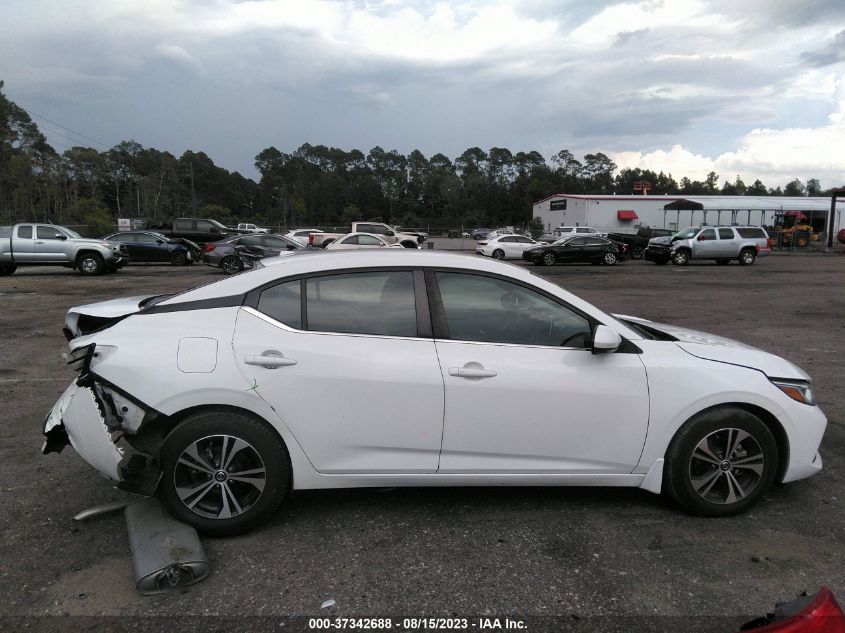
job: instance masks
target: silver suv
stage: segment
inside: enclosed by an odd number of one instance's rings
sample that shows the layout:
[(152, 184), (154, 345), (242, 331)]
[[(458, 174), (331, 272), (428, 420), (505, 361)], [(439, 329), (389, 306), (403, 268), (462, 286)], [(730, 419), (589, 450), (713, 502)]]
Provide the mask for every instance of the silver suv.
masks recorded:
[(669, 248), (669, 256), (675, 265), (686, 265), (691, 259), (705, 259), (714, 260), (719, 264), (727, 264), (735, 258), (742, 265), (752, 265), (758, 256), (764, 256), (770, 253), (767, 232), (759, 227), (725, 226), (703, 226), (684, 230), (674, 235)]

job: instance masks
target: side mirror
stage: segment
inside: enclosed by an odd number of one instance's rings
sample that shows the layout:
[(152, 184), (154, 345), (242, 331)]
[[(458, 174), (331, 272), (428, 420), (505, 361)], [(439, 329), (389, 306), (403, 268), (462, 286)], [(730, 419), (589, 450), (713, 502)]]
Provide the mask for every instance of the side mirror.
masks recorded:
[(616, 351), (622, 343), (622, 338), (615, 330), (603, 325), (598, 325), (595, 331), (593, 338), (592, 352), (595, 354), (600, 353), (604, 353)]
[(56, 233), (55, 238), (56, 239), (63, 241), (68, 239), (66, 235), (62, 233)]

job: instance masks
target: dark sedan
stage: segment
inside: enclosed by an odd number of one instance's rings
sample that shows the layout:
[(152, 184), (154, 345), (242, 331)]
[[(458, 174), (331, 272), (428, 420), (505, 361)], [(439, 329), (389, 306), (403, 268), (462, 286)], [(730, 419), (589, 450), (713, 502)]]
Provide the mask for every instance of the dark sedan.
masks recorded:
[(550, 244), (526, 249), (523, 253), (523, 260), (536, 264), (551, 265), (563, 263), (589, 262), (596, 265), (601, 264), (614, 265), (624, 257), (622, 245), (604, 238), (583, 236), (569, 236), (556, 241)]
[(287, 236), (275, 234), (253, 234), (239, 235), (241, 234), (228, 237), (220, 241), (206, 244), (202, 257), (202, 262), (207, 265), (221, 268), (227, 274), (234, 274), (244, 269), (244, 262), (235, 249), (237, 245), (242, 251), (257, 259), (275, 256), (287, 251), (314, 250)]
[(104, 240), (115, 241), (125, 245), (132, 262), (162, 263), (167, 262), (173, 265), (187, 265), (199, 260), (200, 254), (200, 247), (195, 243), (185, 239), (177, 238), (169, 238), (159, 233), (152, 231), (128, 231), (115, 233), (105, 236)]

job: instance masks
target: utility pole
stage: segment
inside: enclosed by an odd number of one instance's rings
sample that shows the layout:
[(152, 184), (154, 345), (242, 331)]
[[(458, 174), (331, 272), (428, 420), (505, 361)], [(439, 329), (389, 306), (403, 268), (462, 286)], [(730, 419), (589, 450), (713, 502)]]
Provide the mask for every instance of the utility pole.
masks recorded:
[(827, 247), (832, 250), (833, 244), (833, 237), (835, 222), (837, 196), (845, 195), (845, 187), (838, 188), (831, 189), (831, 204), (828, 222), (828, 232)]

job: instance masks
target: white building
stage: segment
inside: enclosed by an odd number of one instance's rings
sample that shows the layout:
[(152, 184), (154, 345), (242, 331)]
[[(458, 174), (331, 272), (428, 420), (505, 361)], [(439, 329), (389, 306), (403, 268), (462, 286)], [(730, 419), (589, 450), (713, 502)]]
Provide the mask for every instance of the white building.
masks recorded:
[[(803, 213), (819, 232), (825, 229), (831, 201), (829, 197), (686, 196), (674, 195), (590, 195), (556, 194), (533, 203), (533, 217), (540, 217), (545, 231), (551, 231), (558, 226), (590, 226), (605, 232), (635, 233), (641, 225), (677, 230), (702, 224), (739, 224), (761, 226), (773, 225), (778, 215)], [(845, 207), (845, 198), (838, 198), (836, 215), (834, 219), (835, 233), (842, 226), (841, 215)]]

